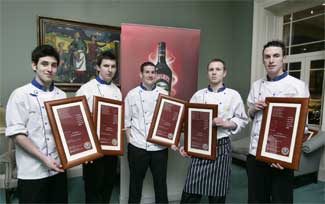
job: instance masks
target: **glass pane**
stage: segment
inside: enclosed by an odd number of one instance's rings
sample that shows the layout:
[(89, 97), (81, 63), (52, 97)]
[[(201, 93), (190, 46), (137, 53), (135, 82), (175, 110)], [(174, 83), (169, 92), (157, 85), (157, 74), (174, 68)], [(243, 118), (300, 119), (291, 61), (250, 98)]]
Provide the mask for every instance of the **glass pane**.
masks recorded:
[(316, 17), (296, 22), (293, 23), (292, 32), (292, 45), (317, 41), (322, 40), (324, 40), (324, 36), (325, 28), (324, 23), (325, 23), (324, 19), (324, 15), (322, 15)]
[(310, 99), (309, 103), (308, 116), (308, 124), (313, 124), (318, 125), (320, 124), (321, 108), (321, 99)]
[(322, 96), (323, 82), (324, 74), (324, 70), (319, 70), (315, 71), (310, 71), (310, 83), (309, 81), (310, 98), (311, 98), (309, 106), (309, 115), (308, 113), (309, 119), (309, 123), (312, 124), (320, 124), (321, 101)]
[(291, 55), (294, 54), (306, 53), (310, 52), (319, 51), (325, 50), (325, 42), (320, 42), (318, 43), (314, 43), (306, 45), (297, 46), (295, 47), (291, 47), (291, 53), (290, 53)]
[(324, 74), (324, 70), (318, 70), (316, 71), (310, 71), (309, 89), (310, 90), (311, 98), (318, 98), (320, 99), (322, 95), (323, 79)]
[(287, 14), (289, 15), (285, 15), (283, 18), (284, 23), (289, 23), (290, 21), (291, 14)]
[(290, 63), (289, 64), (289, 71), (295, 71), (293, 70), (297, 71), (300, 71), (301, 69), (301, 62), (292, 62)]
[[(311, 65), (310, 69), (324, 69), (325, 67), (324, 65), (325, 61), (325, 60), (313, 60), (315, 61), (311, 61)], [(325, 56), (324, 57), (325, 59)]]
[(285, 26), (284, 24), (283, 31), (283, 42), (284, 42), (286, 47), (290, 46), (289, 45), (290, 39), (290, 24), (286, 24)]
[(298, 79), (300, 79), (301, 72), (290, 72), (289, 70), (289, 75), (290, 75)]
[(293, 20), (295, 20), (304, 18), (309, 17), (320, 14), (325, 12), (325, 7), (321, 5), (311, 8), (301, 11), (294, 13), (293, 14)]

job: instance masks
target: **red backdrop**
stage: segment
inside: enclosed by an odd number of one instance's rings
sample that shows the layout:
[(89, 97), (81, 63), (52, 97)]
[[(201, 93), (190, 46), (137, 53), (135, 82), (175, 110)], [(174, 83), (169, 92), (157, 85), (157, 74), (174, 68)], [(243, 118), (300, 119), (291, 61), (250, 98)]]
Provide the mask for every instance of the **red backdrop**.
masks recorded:
[(140, 65), (146, 61), (150, 61), (157, 65), (158, 55), (158, 43), (162, 41), (166, 42), (166, 60), (168, 65), (172, 70), (173, 74), (173, 78), (171, 95), (184, 100), (189, 100), (197, 88), (199, 51), (200, 39), (200, 30), (192, 29), (176, 28), (156, 26), (129, 24), (122, 24), (121, 35), (121, 56), (120, 83), (123, 96), (125, 97), (128, 91), (140, 84), (140, 79), (139, 75), (140, 71)]

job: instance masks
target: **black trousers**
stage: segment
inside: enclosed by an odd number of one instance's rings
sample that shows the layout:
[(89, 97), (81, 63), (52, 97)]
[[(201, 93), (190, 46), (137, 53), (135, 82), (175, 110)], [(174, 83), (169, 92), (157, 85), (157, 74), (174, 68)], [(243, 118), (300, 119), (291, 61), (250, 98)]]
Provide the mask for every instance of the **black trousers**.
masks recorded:
[[(182, 204), (193, 203), (200, 203), (202, 196), (203, 195), (193, 194), (187, 193), (183, 191), (180, 203)], [(217, 203), (225, 203), (226, 199), (226, 196), (208, 196), (209, 202), (210, 204)]]
[(129, 196), (129, 203), (140, 203), (141, 199), (143, 182), (148, 168), (149, 166), (152, 173), (154, 185), (155, 197), (155, 203), (168, 203), (167, 188), (166, 178), (167, 176), (167, 170), (168, 150), (166, 149), (158, 151), (147, 151), (143, 149), (138, 148), (128, 143), (128, 157), (130, 173)]
[(66, 173), (60, 173), (53, 176), (41, 179), (26, 180), (24, 179), (18, 179), (18, 193), (19, 203), (68, 203), (67, 182), (67, 177)]
[(109, 203), (112, 192), (117, 174), (116, 170), (117, 166), (117, 160), (118, 160), (117, 156), (105, 156), (93, 161), (93, 163), (83, 164), (83, 172), (85, 192), (85, 199), (86, 203)]
[(289, 169), (280, 170), (275, 168), (270, 167), (270, 164), (269, 164), (256, 160), (255, 156), (251, 155), (247, 155), (247, 164), (248, 186), (248, 203), (293, 203), (293, 186), (294, 174), (293, 170)]

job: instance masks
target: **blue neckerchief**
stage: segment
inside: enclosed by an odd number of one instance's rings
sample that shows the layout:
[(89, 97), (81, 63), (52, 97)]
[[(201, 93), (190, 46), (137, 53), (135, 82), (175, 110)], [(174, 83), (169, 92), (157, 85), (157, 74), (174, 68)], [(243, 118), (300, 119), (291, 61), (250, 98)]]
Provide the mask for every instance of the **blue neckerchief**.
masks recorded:
[[(140, 86), (143, 90), (147, 91), (147, 88), (141, 83), (140, 82)], [(156, 87), (156, 84), (154, 84), (152, 88), (152, 92)]]
[[(36, 79), (33, 79), (31, 83), (33, 84), (31, 85), (33, 85), (37, 88), (41, 90), (46, 92), (47, 90), (47, 88), (43, 85), (41, 85), (38, 81), (37, 83)], [(54, 83), (52, 82), (49, 87), (49, 91), (53, 91), (54, 87)]]
[[(223, 84), (223, 86), (218, 89), (217, 92), (221, 92), (225, 90), (226, 88), (225, 84)], [(210, 92), (214, 92), (210, 85), (208, 85), (208, 89)]]
[(109, 85), (111, 84), (111, 81), (107, 82), (104, 80), (103, 80), (98, 76), (97, 75), (96, 79), (100, 84), (104, 84)]
[(271, 80), (269, 77), (268, 75), (267, 77), (267, 81), (278, 81), (284, 78), (288, 75), (288, 73), (286, 70), (284, 73), (278, 76)]

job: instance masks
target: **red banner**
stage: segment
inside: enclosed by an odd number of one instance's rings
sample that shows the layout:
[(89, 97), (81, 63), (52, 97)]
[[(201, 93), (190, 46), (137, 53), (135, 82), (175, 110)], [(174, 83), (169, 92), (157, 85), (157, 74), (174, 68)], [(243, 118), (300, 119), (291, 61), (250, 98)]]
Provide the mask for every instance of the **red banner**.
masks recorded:
[(200, 38), (200, 31), (201, 30), (143, 25), (129, 24), (122, 24), (121, 43), (121, 57), (120, 82), (123, 96), (125, 97), (127, 92), (140, 84), (140, 79), (139, 75), (140, 71), (140, 65), (146, 61), (151, 61), (157, 66), (158, 70), (157, 85), (169, 91), (171, 96), (184, 100), (189, 100), (190, 98), (197, 89), (199, 52)]

